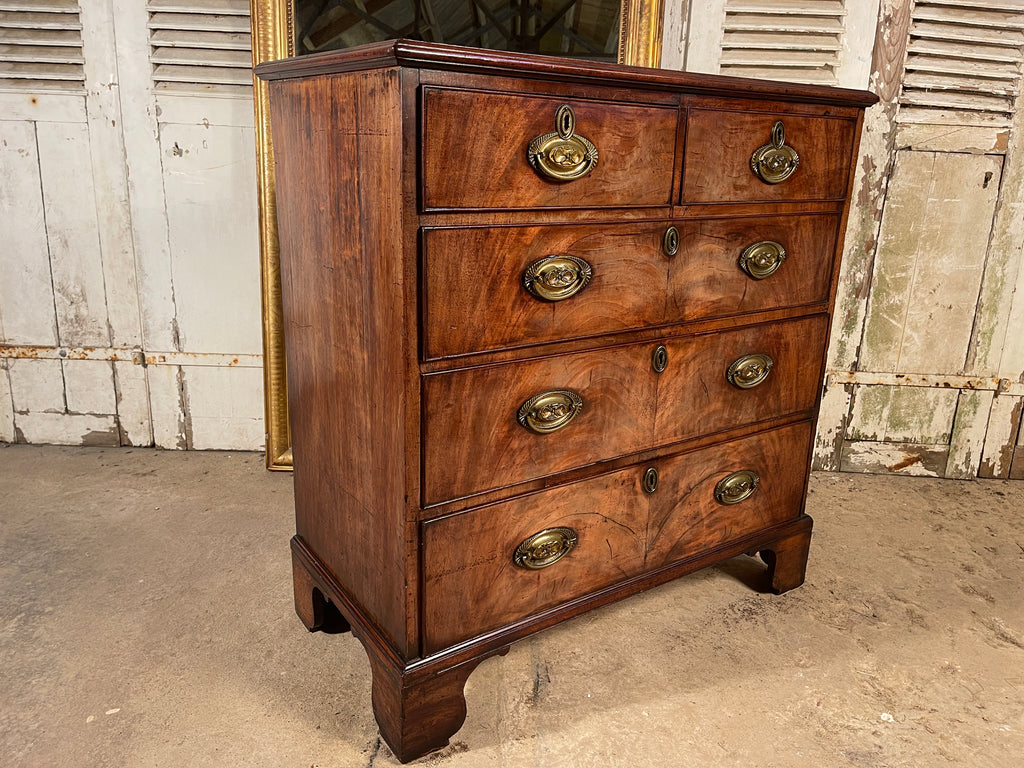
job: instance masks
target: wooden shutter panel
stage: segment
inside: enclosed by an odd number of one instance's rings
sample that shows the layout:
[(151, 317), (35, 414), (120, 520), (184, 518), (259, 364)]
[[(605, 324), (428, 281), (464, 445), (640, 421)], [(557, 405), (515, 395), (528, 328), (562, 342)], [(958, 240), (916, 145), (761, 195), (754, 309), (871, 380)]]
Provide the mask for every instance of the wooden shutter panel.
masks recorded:
[(216, 91), (231, 92), (252, 88), (249, 0), (148, 0), (149, 28), (154, 83), (157, 89), (197, 93)]
[(721, 49), (720, 70), (721, 74), (833, 85), (837, 84), (845, 24), (846, 10), (844, 0), (726, 0), (724, 30)]
[(8, 90), (49, 91), (65, 91), (80, 92), (84, 90), (84, 75), (81, 26), (77, 0), (0, 0), (0, 88)]
[(908, 123), (945, 123), (963, 125), (1009, 126), (1021, 81), (1022, 53), (1024, 49), (1024, 8), (1019, 0), (919, 0), (914, 7), (900, 102), (899, 122)]

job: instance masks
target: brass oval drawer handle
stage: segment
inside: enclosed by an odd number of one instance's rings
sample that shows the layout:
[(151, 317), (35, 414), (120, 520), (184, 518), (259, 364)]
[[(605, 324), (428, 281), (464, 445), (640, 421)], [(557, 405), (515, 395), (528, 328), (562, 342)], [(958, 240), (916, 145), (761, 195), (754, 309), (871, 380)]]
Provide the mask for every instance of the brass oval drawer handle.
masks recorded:
[(785, 144), (785, 130), (783, 122), (780, 120), (775, 122), (771, 130), (770, 142), (757, 148), (750, 158), (750, 165), (753, 172), (764, 182), (772, 185), (780, 183), (787, 179), (797, 170), (800, 161), (797, 153), (792, 147)]
[(594, 144), (582, 136), (575, 134), (575, 115), (571, 105), (563, 104), (557, 109), (555, 117), (555, 132), (543, 134), (530, 141), (527, 150), (528, 163), (542, 176), (557, 181), (571, 181), (586, 175), (595, 169), (598, 161), (598, 151)]
[(717, 483), (714, 492), (715, 500), (724, 505), (730, 505), (737, 504), (749, 498), (756, 490), (760, 481), (759, 475), (755, 471), (747, 469), (734, 472)]
[(553, 390), (533, 396), (521, 405), (516, 418), (522, 426), (538, 434), (547, 434), (561, 429), (568, 425), (583, 408), (582, 398), (576, 393), (568, 390)]
[(578, 542), (578, 535), (574, 529), (566, 527), (557, 527), (541, 531), (531, 536), (519, 544), (513, 554), (513, 563), (518, 567), (530, 570), (538, 570), (552, 565), (571, 551)]
[(727, 369), (726, 376), (729, 383), (741, 389), (751, 389), (763, 383), (769, 376), (774, 365), (774, 361), (769, 355), (761, 353), (755, 353), (742, 356), (734, 361)]
[(777, 271), (782, 264), (786, 257), (785, 248), (779, 243), (772, 241), (760, 241), (746, 247), (742, 252), (738, 260), (739, 266), (747, 275), (756, 280), (761, 280), (768, 277)]
[(593, 268), (585, 259), (569, 255), (549, 255), (531, 263), (523, 273), (522, 282), (525, 289), (536, 298), (548, 301), (555, 302), (570, 298), (584, 289), (589, 283), (593, 275)]

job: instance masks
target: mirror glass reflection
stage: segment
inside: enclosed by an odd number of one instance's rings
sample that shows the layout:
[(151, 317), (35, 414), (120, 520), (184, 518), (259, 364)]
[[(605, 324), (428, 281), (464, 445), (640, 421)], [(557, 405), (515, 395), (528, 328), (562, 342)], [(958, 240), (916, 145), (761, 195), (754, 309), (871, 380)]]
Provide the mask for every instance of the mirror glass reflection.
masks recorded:
[(295, 51), (299, 55), (397, 38), (406, 38), (499, 50), (572, 57), (614, 62), (618, 52), (621, 7), (620, 0), (294, 0)]

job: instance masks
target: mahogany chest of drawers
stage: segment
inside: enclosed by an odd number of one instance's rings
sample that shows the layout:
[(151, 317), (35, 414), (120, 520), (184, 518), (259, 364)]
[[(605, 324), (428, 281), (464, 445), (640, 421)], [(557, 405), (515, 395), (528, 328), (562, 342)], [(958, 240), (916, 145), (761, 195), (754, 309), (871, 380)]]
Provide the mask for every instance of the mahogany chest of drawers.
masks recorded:
[(383, 737), (403, 762), (445, 745), (465, 718), (464, 683), (477, 663), (523, 637), (591, 609), (741, 553), (761, 553), (772, 588), (781, 593), (803, 582), (811, 530), (803, 505), (843, 230), (863, 110), (875, 97), (866, 92), (723, 78), (400, 41), (267, 64), (256, 71), (270, 83), (298, 532), (292, 543), (297, 614), (311, 630), (331, 620), (361, 639), (371, 660), (373, 706)]

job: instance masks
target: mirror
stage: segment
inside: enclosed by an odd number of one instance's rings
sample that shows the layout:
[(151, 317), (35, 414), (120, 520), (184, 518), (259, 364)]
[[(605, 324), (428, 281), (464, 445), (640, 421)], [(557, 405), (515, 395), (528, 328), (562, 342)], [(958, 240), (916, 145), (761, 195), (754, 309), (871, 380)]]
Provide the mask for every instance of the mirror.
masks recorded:
[(294, 0), (294, 44), (297, 55), (404, 37), (473, 47), (613, 61), (617, 60), (621, 8), (619, 0), (368, 0)]
[[(254, 65), (276, 59), (401, 37), (485, 48), (572, 57), (653, 67), (660, 65), (663, 0), (250, 0)], [(266, 83), (254, 82), (254, 100), (257, 161), (264, 365), (264, 388), (267, 469), (290, 470), (292, 466), (281, 301), (280, 269), (273, 173), (273, 157)]]

